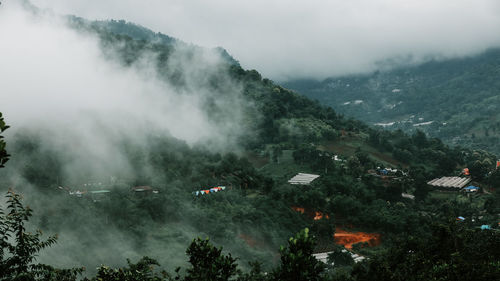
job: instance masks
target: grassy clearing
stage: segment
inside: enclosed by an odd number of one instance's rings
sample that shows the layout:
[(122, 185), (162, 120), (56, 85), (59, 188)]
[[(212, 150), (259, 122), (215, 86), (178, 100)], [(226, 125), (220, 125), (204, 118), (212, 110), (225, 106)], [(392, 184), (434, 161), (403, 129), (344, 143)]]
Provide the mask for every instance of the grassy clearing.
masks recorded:
[(396, 167), (400, 166), (406, 168), (407, 165), (393, 158), (391, 153), (382, 153), (378, 151), (373, 147), (367, 144), (362, 138), (358, 137), (344, 137), (334, 141), (325, 142), (319, 145), (317, 149), (330, 152), (335, 153), (342, 156), (348, 157), (353, 156), (359, 147), (362, 151), (368, 153), (369, 157), (373, 160), (381, 163), (388, 166)]

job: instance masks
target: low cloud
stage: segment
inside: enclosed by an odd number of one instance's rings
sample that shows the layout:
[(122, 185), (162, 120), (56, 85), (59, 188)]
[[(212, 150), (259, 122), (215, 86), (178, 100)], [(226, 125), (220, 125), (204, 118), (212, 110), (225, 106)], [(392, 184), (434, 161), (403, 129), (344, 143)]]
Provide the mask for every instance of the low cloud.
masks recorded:
[[(154, 62), (156, 58), (154, 53), (136, 54), (141, 57), (130, 67), (124, 67), (104, 54), (97, 38), (89, 34), (83, 35), (69, 28), (62, 19), (45, 14), (33, 15), (12, 2), (0, 8), (0, 43), (1, 110), (12, 128), (6, 135), (11, 135), (18, 129), (29, 127), (41, 131), (50, 129), (51, 143), (63, 143), (75, 138), (93, 149), (101, 147), (103, 151), (114, 151), (107, 139), (111, 136), (123, 134), (136, 137), (148, 131), (159, 131), (192, 144), (208, 141), (221, 143), (221, 148), (236, 140), (226, 137), (236, 135), (239, 117), (237, 113), (241, 101), (240, 88), (229, 81), (226, 90), (232, 98), (221, 102), (231, 103), (228, 110), (231, 115), (216, 121), (210, 119), (203, 105), (206, 98), (217, 94), (203, 85), (210, 71), (217, 71), (221, 59), (213, 52), (200, 50), (188, 63), (184, 61), (179, 49), (171, 55), (170, 64), (184, 73), (186, 86), (180, 89), (159, 78)], [(106, 50), (107, 55), (114, 50)], [(96, 154), (103, 153), (98, 149)]]
[(320, 1), (260, 0), (248, 2), (225, 0), (203, 1), (155, 0), (144, 1), (134, 0), (109, 0), (105, 1), (89, 0), (32, 0), (33, 3), (60, 13), (70, 13), (94, 19), (125, 19), (186, 41), (210, 47), (221, 46), (225, 48), (241, 62), (244, 67), (257, 69), (266, 76), (276, 80), (301, 77), (323, 78), (327, 76), (370, 71), (379, 67), (381, 62), (387, 60), (416, 63), (431, 59), (473, 55), (488, 48), (500, 46), (500, 2), (493, 0), (430, 0), (414, 1), (384, 0)]
[[(212, 150), (223, 152), (236, 150), (243, 117), (241, 108), (247, 105), (239, 84), (231, 80), (223, 70), (224, 63), (216, 51), (198, 49), (192, 54), (186, 45), (174, 46), (164, 70), (157, 69), (157, 54), (151, 51), (133, 53), (137, 58), (133, 64), (126, 67), (117, 58), (115, 46), (109, 46), (105, 49), (96, 35), (88, 32), (79, 32), (68, 26), (66, 20), (51, 13), (33, 13), (24, 9), (19, 1), (7, 1), (0, 6), (0, 109), (11, 128), (6, 131), (8, 150), (12, 155), (7, 168), (1, 170), (0, 188), (13, 187), (26, 196), (26, 201), (36, 212), (32, 222), (61, 234), (59, 244), (45, 251), (39, 261), (64, 266), (85, 265), (95, 267), (102, 261), (112, 265), (123, 264), (125, 256), (134, 259), (146, 254), (158, 257), (166, 265), (182, 265), (186, 258), (181, 255), (191, 238), (199, 234), (189, 227), (189, 222), (169, 228), (176, 240), (163, 237), (146, 237), (143, 245), (136, 245), (137, 238), (117, 227), (109, 225), (106, 214), (95, 209), (90, 210), (66, 194), (54, 192), (56, 185), (68, 186), (74, 190), (82, 188), (84, 183), (119, 180), (116, 191), (127, 192), (140, 172), (152, 177), (148, 170), (152, 168), (148, 162), (137, 164), (123, 146), (143, 152), (152, 138), (166, 140), (162, 145), (177, 145), (169, 137), (177, 138), (192, 146), (200, 145)], [(179, 187), (173, 187), (164, 172), (154, 177), (163, 192), (181, 193)], [(164, 78), (162, 70), (182, 72), (182, 87)], [(191, 208), (191, 194), (183, 189), (180, 196), (186, 203), (183, 209)], [(216, 75), (223, 89), (208, 88), (211, 75)], [(52, 176), (43, 182), (30, 181), (27, 170), (36, 173), (37, 179)], [(162, 253), (164, 245), (169, 245), (170, 252)], [(38, 159), (29, 158), (35, 154)], [(105, 188), (99, 184), (96, 188)]]

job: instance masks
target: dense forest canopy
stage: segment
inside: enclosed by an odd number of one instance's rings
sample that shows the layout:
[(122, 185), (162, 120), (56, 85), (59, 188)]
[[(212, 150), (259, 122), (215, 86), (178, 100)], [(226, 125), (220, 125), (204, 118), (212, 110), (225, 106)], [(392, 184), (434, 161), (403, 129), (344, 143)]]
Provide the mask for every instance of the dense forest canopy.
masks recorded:
[[(163, 95), (174, 101), (195, 101), (196, 106), (188, 108), (189, 114), (203, 117), (200, 136), (205, 126), (216, 131), (201, 137), (182, 136), (170, 123), (183, 122), (163, 114), (158, 122), (139, 122), (120, 113), (117, 123), (114, 115), (96, 110), (75, 119), (86, 126), (57, 126), (49, 122), (10, 128), (7, 143), (0, 139), (0, 165), (11, 159), (0, 171), (0, 189), (8, 194), (0, 213), (1, 244), (0, 259), (0, 280), (73, 280), (82, 274), (93, 280), (468, 280), (490, 280), (500, 272), (498, 219), (500, 171), (495, 168), (496, 156), (488, 152), (449, 146), (419, 130), (411, 134), (374, 128), (360, 121), (347, 118), (332, 109), (264, 78), (255, 70), (246, 70), (222, 48), (204, 49), (124, 21), (91, 21), (69, 16), (66, 23), (72, 32), (95, 38), (104, 62), (113, 64), (119, 72), (143, 74), (160, 89), (152, 103), (146, 103), (148, 110), (154, 111), (154, 104), (163, 102)], [(436, 192), (426, 182), (440, 176), (458, 176), (468, 167), (473, 184), (481, 186), (481, 193)], [(334, 233), (370, 233), (377, 240), (340, 246), (335, 243)], [(308, 185), (292, 185), (287, 181), (298, 173), (309, 173), (319, 176)], [(330, 251), (326, 265), (311, 254)], [(145, 94), (136, 99), (138, 111), (149, 96)], [(38, 228), (49, 234), (57, 232), (59, 239), (33, 231)], [(0, 134), (8, 128), (0, 116)], [(365, 258), (363, 262), (354, 261), (351, 253)], [(122, 86), (122, 99), (130, 93)]]
[(323, 81), (307, 80), (286, 81), (284, 85), (332, 107), (345, 115), (392, 130), (399, 129), (409, 133), (421, 130), (450, 144), (457, 145), (499, 153), (500, 121), (499, 113), (500, 102), (499, 98), (500, 86), (497, 78), (500, 71), (500, 49), (491, 49), (483, 53), (468, 57), (436, 60), (415, 66), (401, 66), (394, 70), (378, 71), (369, 74), (327, 78)]

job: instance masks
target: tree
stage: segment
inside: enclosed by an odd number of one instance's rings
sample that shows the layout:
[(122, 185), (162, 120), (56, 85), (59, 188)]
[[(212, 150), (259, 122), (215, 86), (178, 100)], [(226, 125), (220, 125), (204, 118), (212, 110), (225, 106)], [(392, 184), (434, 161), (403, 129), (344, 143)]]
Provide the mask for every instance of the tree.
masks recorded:
[(355, 156), (357, 157), (360, 162), (361, 165), (364, 166), (365, 166), (370, 163), (370, 159), (367, 152), (362, 151), (360, 147), (357, 147), (355, 152)]
[(369, 259), (366, 264), (356, 264), (353, 271), (353, 276), (358, 280), (461, 280), (496, 280), (500, 273), (500, 267), (498, 262), (500, 258), (500, 233), (493, 231), (484, 231), (477, 229), (471, 229), (462, 223), (451, 221), (447, 224), (432, 224), (431, 235), (423, 236), (411, 236), (398, 238), (390, 249), (386, 252)]
[(240, 281), (262, 281), (269, 280), (267, 273), (263, 272), (262, 271), (262, 263), (258, 261), (254, 261), (256, 262), (249, 262), (251, 269), (249, 273), (241, 273), (237, 280)]
[(143, 257), (138, 263), (132, 264), (127, 258), (128, 267), (124, 268), (114, 269), (104, 265), (98, 268), (97, 276), (91, 279), (93, 281), (113, 281), (117, 280), (124, 281), (158, 281), (169, 280), (169, 275), (164, 271), (158, 274), (154, 272), (153, 267), (159, 265), (157, 261), (148, 257)]
[(471, 176), (474, 180), (478, 180), (479, 181), (483, 180), (488, 171), (488, 168), (492, 166), (491, 163), (484, 163), (488, 161), (481, 161), (477, 160), (472, 163), (469, 163), (468, 167), (470, 171)]
[(279, 164), (279, 158), (283, 153), (281, 145), (274, 145), (272, 148), (272, 158), (275, 163)]
[(0, 208), (0, 280), (76, 280), (77, 276), (84, 270), (83, 268), (67, 269), (56, 269), (47, 265), (34, 263), (38, 252), (56, 242), (58, 236), (50, 236), (45, 242), (41, 238), (42, 233), (39, 229), (35, 233), (27, 232), (25, 224), (32, 215), (32, 209), (23, 206), (21, 196), (10, 190), (7, 194), (7, 212)]
[(347, 165), (350, 174), (356, 177), (359, 177), (363, 172), (363, 167), (359, 160), (356, 156), (352, 156), (347, 159)]
[[(58, 280), (65, 281), (76, 280), (77, 276), (84, 270), (83, 268), (67, 269), (57, 269), (45, 264), (34, 264), (38, 252), (56, 242), (57, 236), (50, 236), (45, 242), (41, 238), (42, 233), (39, 229), (35, 233), (27, 232), (25, 224), (32, 215), (32, 210), (22, 204), (22, 196), (10, 190), (7, 194), (7, 210), (0, 209), (0, 280)], [(5, 149), (6, 144), (0, 134), (0, 167), (3, 168), (9, 157)], [(0, 114), (0, 133), (2, 133), (9, 128), (5, 123), (1, 112)]]
[(338, 245), (328, 256), (328, 261), (329, 263), (333, 263), (335, 267), (342, 266), (350, 266), (354, 264), (354, 261), (351, 254), (342, 246)]
[(415, 144), (419, 149), (424, 148), (428, 146), (428, 143), (426, 135), (423, 131), (419, 130), (415, 130), (417, 131), (413, 134), (412, 139), (413, 144)]
[(312, 255), (315, 244), (315, 239), (309, 235), (309, 229), (306, 228), (288, 240), (288, 248), (281, 247), (280, 251), (281, 255), (281, 264), (273, 273), (272, 280), (289, 281), (311, 281), (322, 280), (321, 274), (324, 270), (324, 265), (320, 262)]
[(222, 254), (222, 248), (217, 248), (210, 243), (208, 239), (203, 240), (198, 238), (191, 243), (186, 252), (189, 257), (189, 261), (192, 267), (187, 269), (187, 274), (184, 280), (187, 281), (196, 281), (200, 280), (209, 281), (219, 281), (230, 280), (237, 272), (237, 268), (236, 259), (229, 254), (226, 256)]
[[(2, 139), (4, 138), (1, 134), (0, 136), (0, 168), (3, 168), (6, 162), (8, 161), (9, 157), (6, 150), (6, 144), (4, 140)], [(2, 118), (2, 114), (0, 111), (0, 134), (4, 132), (5, 130), (9, 128), (4, 121), (3, 116)]]

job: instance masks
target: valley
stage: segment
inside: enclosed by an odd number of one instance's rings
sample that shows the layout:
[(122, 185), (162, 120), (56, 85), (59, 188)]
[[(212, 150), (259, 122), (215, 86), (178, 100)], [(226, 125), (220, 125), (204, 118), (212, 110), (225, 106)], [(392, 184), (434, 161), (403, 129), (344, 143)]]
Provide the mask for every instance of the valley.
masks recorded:
[[(354, 280), (493, 280), (500, 272), (500, 176), (497, 123), (499, 51), (494, 49), (475, 57), (437, 61), (364, 75), (330, 78), (323, 81), (301, 80), (279, 83), (264, 77), (257, 70), (245, 68), (222, 47), (204, 48), (123, 20), (92, 20), (72, 15), (55, 19), (25, 1), (18, 7), (8, 7), (9, 20), (23, 28), (23, 37), (0, 26), (0, 31), (14, 47), (5, 48), (2, 60), (16, 66), (4, 72), (3, 87), (10, 92), (2, 97), (0, 119), (0, 280), (126, 280), (155, 281), (170, 280), (307, 281)], [(24, 56), (14, 55), (24, 47)]]

